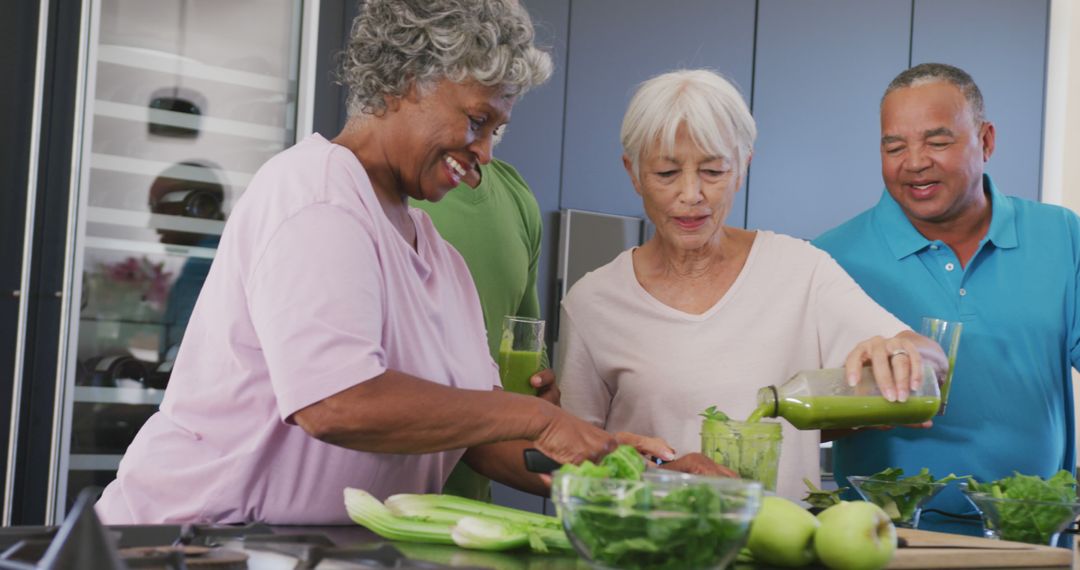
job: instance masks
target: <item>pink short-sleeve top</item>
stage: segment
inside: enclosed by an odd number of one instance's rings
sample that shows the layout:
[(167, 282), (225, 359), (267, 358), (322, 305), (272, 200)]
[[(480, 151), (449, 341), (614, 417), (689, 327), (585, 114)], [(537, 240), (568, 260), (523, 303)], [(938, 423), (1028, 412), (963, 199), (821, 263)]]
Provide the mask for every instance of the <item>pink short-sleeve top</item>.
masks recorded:
[(381, 499), (395, 493), (437, 493), (464, 450), (419, 454), (391, 454), (360, 452), (320, 442), (292, 422), (294, 412), (392, 369), (448, 386), (488, 391), (500, 383), (488, 349), (482, 312), (471, 276), (461, 256), (439, 236), (425, 213), (409, 209), (417, 231), (416, 249), (406, 242), (385, 217), (362, 165), (350, 151), (314, 134), (268, 161), (257, 173), (230, 216), (209, 274), (191, 316), (160, 410), (147, 421), (125, 454), (116, 477), (96, 506), (106, 524), (185, 522), (262, 522), (284, 524), (331, 524), (348, 522), (341, 492), (348, 486), (365, 489)]

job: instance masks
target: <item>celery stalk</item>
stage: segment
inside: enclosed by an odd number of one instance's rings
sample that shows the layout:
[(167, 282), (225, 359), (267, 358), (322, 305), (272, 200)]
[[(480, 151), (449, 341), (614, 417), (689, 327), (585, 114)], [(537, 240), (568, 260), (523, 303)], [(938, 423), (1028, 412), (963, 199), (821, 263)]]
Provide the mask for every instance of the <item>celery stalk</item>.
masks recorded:
[(386, 506), (364, 490), (346, 488), (345, 503), (350, 518), (355, 522), (390, 540), (444, 544), (454, 544), (466, 548), (491, 551), (511, 549), (528, 545), (535, 551), (546, 552), (551, 548), (569, 551), (572, 547), (557, 518), (453, 496), (400, 494), (387, 498)]
[(466, 548), (481, 550), (504, 550), (521, 547), (529, 543), (529, 534), (511, 525), (503, 524), (488, 518), (465, 516), (452, 528), (451, 535), (457, 545)]
[(344, 492), (345, 503), (350, 519), (386, 539), (395, 540), (444, 544), (455, 544), (451, 534), (453, 525), (444, 523), (421, 521), (395, 515), (373, 496), (363, 490), (346, 488)]
[(521, 524), (541, 528), (562, 529), (561, 524), (558, 518), (451, 495), (443, 495), (397, 494), (386, 499), (386, 506), (394, 515), (424, 518), (437, 522), (454, 522), (464, 516), (475, 516), (508, 523)]

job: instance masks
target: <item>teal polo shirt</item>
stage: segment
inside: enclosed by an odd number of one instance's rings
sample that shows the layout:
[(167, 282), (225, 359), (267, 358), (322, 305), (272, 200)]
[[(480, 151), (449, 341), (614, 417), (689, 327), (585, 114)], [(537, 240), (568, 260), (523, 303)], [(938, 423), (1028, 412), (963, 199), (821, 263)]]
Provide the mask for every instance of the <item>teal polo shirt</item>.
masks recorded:
[[(909, 475), (926, 466), (936, 478), (953, 473), (988, 481), (1011, 475), (1014, 471), (1048, 477), (1061, 469), (1075, 470), (1074, 412), (1071, 368), (1080, 364), (1080, 312), (1077, 305), (1080, 262), (1080, 218), (1067, 209), (1002, 195), (986, 175), (983, 182), (991, 201), (992, 217), (989, 230), (966, 268), (945, 243), (928, 240), (915, 229), (886, 190), (876, 206), (814, 240), (815, 245), (831, 254), (874, 300), (917, 331), (924, 315), (963, 323), (946, 416), (934, 417), (934, 426), (929, 430), (898, 428), (888, 431), (862, 431), (834, 443), (834, 471), (841, 486), (849, 475), (868, 475), (889, 467), (901, 467)], [(953, 484), (927, 506), (951, 513), (973, 513), (973, 509)], [(946, 520), (928, 513), (921, 528), (956, 530)]]

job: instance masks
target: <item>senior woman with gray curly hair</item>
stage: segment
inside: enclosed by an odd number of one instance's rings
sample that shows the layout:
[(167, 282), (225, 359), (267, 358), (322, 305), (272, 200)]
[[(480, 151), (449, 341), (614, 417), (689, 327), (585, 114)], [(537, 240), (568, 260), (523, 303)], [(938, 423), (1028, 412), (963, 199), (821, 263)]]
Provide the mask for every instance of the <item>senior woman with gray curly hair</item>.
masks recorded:
[[(623, 164), (656, 230), (653, 237), (578, 281), (563, 301), (558, 368), (563, 407), (597, 426), (659, 436), (681, 452), (699, 448), (700, 411), (714, 403), (733, 417), (745, 418), (755, 409), (757, 389), (781, 382), (802, 369), (845, 366), (850, 382), (864, 363), (872, 364), (879, 386), (889, 399), (905, 399), (911, 387), (920, 383), (923, 359), (943, 371), (946, 359), (937, 344), (908, 330), (904, 324), (874, 303), (828, 255), (803, 241), (764, 230), (752, 231), (723, 224), (748, 168), (757, 127), (737, 89), (713, 71), (693, 70), (668, 73), (646, 81), (632, 98), (622, 126)], [(798, 432), (785, 423), (777, 492), (797, 500), (803, 493), (801, 479), (819, 480), (818, 432)]]
[(106, 523), (263, 522), (283, 524), (324, 524), (349, 522), (341, 493), (346, 486), (364, 489), (381, 499), (398, 492), (437, 493), (461, 456), (479, 473), (530, 491), (544, 492), (540, 477), (524, 472), (521, 449), (533, 445), (561, 463), (597, 459), (615, 447), (615, 437), (559, 409), (554, 386), (544, 386), (548, 399), (503, 393), (490, 355), (477, 294), (463, 259), (439, 237), (425, 213), (408, 207), (407, 198), (438, 200), (471, 169), (490, 160), (492, 135), (509, 120), (516, 98), (550, 76), (550, 56), (535, 48), (529, 15), (513, 0), (368, 0), (353, 27), (342, 76), (349, 89), (350, 119), (333, 142), (314, 134), (270, 160), (258, 171), (231, 216), (187, 330), (160, 410), (140, 430), (96, 509)]

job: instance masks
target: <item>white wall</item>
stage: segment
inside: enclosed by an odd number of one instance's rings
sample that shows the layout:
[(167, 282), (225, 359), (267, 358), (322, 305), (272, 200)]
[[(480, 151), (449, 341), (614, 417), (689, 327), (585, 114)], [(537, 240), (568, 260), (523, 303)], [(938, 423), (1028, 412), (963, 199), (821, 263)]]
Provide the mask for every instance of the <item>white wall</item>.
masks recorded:
[[(1080, 6), (1075, 5), (1074, 0), (1052, 0), (1049, 37), (1042, 198), (1044, 202), (1065, 205), (1080, 214), (1080, 129)], [(1074, 372), (1074, 397), (1080, 403), (1080, 373)], [(1080, 414), (1078, 415), (1076, 440), (1080, 441)]]

